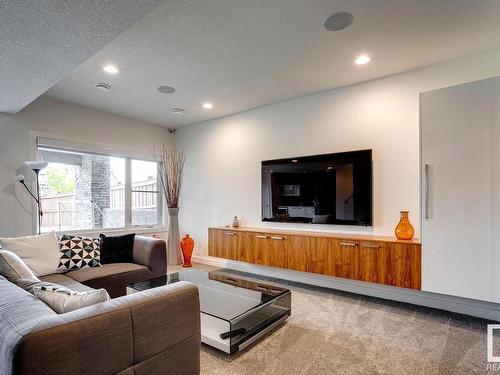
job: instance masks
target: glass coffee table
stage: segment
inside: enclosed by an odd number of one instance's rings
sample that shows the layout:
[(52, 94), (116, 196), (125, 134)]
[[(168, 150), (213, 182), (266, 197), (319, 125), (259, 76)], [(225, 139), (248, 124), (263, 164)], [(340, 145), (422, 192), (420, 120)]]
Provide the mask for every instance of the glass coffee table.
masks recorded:
[(198, 287), (200, 299), (201, 317), (201, 341), (210, 346), (231, 354), (243, 349), (286, 320), (291, 313), (291, 292), (287, 289), (264, 284), (254, 279), (234, 275), (223, 270), (209, 271), (190, 269), (138, 283), (132, 284), (127, 287), (127, 294), (133, 293), (181, 281), (188, 281), (193, 283)]

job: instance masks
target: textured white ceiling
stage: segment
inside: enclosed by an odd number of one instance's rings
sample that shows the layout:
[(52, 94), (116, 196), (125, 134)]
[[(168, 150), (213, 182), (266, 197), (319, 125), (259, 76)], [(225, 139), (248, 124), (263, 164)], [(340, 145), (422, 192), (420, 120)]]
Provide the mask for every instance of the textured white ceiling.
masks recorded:
[[(500, 0), (449, 0), (238, 0), (171, 0), (160, 5), (47, 92), (48, 96), (166, 126), (176, 127), (238, 112), (291, 98), (389, 75), (500, 46)], [(337, 11), (349, 11), (355, 16), (352, 26), (340, 32), (328, 32), (321, 26), (328, 16)], [(355, 66), (352, 61), (360, 52), (372, 56), (372, 62), (365, 66)], [(121, 70), (117, 76), (108, 76), (100, 67), (106, 63), (115, 63)], [(94, 88), (95, 82), (108, 82), (112, 87), (110, 93), (104, 94)], [(173, 86), (178, 90), (169, 96), (155, 91), (159, 85)], [(187, 111), (183, 116), (171, 114), (171, 107), (181, 107)], [(202, 109), (201, 104), (206, 101), (214, 102), (215, 108), (209, 111)]]
[(157, 4), (160, 0), (110, 0), (106, 1), (98, 0), (73, 1), (61, 0), (40, 1), (28, 0), (0, 0), (0, 112), (16, 113), (47, 90), (116, 37), (145, 15)]

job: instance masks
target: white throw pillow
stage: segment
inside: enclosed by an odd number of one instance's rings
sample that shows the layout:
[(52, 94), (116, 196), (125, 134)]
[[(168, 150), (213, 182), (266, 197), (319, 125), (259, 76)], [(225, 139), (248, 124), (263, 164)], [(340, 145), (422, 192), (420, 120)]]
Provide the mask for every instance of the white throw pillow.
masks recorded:
[(35, 286), (33, 289), (35, 296), (44, 302), (56, 312), (60, 314), (68, 312), (109, 300), (110, 299), (109, 295), (105, 289), (100, 289), (87, 292), (75, 292), (56, 284), (48, 286)]
[(0, 275), (5, 277), (9, 281), (15, 284), (17, 284), (19, 280), (30, 280), (36, 282), (40, 281), (22, 260), (21, 258), (14, 253), (10, 251), (4, 250), (0, 250)]
[(8, 250), (18, 255), (37, 277), (55, 273), (58, 266), (61, 255), (60, 249), (55, 232), (50, 232), (42, 235), (13, 238), (0, 238), (0, 244), (3, 249)]

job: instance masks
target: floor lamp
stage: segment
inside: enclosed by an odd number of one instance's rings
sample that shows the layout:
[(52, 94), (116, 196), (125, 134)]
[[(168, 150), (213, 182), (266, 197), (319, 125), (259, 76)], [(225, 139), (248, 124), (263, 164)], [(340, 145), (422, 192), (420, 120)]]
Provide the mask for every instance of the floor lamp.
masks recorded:
[(38, 234), (41, 234), (41, 226), (43, 213), (41, 205), (40, 197), (39, 176), (40, 171), (48, 166), (48, 162), (38, 161), (26, 161), (25, 163), (27, 167), (31, 169), (36, 175), (36, 196), (34, 195), (25, 183), (25, 179), (23, 175), (18, 175), (17, 179), (25, 188), (31, 196), (37, 203), (38, 221)]

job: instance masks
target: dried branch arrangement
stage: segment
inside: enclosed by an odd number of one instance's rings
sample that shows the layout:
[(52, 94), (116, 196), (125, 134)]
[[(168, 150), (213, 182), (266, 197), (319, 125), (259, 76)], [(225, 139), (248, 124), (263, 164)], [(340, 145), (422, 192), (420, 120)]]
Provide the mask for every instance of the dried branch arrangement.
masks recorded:
[(158, 154), (153, 148), (153, 157), (158, 164), (160, 180), (168, 208), (178, 208), (183, 174), (183, 170), (185, 161), (185, 156), (183, 152), (174, 148), (167, 148), (164, 144), (161, 151)]

